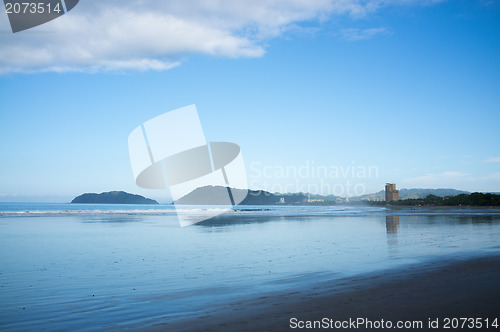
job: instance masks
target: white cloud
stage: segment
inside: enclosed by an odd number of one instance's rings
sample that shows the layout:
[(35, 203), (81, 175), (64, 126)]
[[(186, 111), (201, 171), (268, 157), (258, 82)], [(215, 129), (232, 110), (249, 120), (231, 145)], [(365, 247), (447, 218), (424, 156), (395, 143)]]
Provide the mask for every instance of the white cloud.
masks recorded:
[(468, 174), (460, 172), (452, 171), (446, 171), (440, 174), (439, 175), (439, 176), (447, 178), (454, 178), (467, 176)]
[[(179, 65), (186, 56), (195, 53), (228, 57), (259, 57), (265, 53), (265, 40), (283, 35), (286, 31), (293, 30), (304, 21), (324, 21), (336, 16), (362, 17), (371, 14), (383, 6), (408, 4), (427, 5), (440, 1), (433, 0), (238, 0), (171, 0), (109, 0), (104, 1), (82, 1), (69, 13), (55, 20), (32, 29), (12, 34), (5, 14), (0, 14), (0, 67), (0, 73), (17, 72), (55, 71), (166, 70)], [(385, 32), (384, 27), (360, 30), (346, 29), (343, 34), (352, 39), (363, 39)]]
[(489, 158), (485, 160), (484, 161), (484, 162), (491, 163), (500, 163), (500, 157), (493, 157)]
[(383, 34), (387, 33), (387, 29), (382, 27), (382, 28), (357, 29), (356, 28), (342, 29), (340, 32), (340, 36), (345, 39), (348, 40), (352, 41), (363, 40), (371, 38), (375, 36), (376, 35)]

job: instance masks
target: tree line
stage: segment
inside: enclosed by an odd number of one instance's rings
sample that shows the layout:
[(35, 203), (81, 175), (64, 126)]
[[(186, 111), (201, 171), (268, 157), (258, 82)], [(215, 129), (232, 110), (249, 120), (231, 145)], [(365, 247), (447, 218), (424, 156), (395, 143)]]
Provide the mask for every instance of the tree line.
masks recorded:
[(390, 202), (389, 205), (408, 206), (500, 206), (500, 195), (496, 194), (486, 193), (487, 194), (475, 192), (470, 194), (461, 194), (454, 196), (449, 196), (441, 197), (430, 194), (424, 198), (410, 199), (406, 199)]

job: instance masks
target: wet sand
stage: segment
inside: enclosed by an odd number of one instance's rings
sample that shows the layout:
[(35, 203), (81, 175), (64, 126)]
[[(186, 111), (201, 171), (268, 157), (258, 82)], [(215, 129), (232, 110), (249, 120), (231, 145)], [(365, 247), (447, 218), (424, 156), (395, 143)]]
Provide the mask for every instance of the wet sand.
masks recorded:
[[(373, 321), (388, 320), (395, 324), (399, 321), (422, 321), (423, 329), (403, 329), (428, 331), (429, 320), (439, 319), (439, 330), (443, 330), (444, 318), (488, 318), (491, 323), (496, 317), (500, 325), (500, 256), (489, 256), (474, 259), (435, 261), (421, 265), (409, 266), (403, 269), (385, 271), (368, 275), (318, 282), (311, 281), (306, 287), (280, 292), (261, 294), (226, 304), (216, 305), (201, 312), (193, 312), (188, 318), (159, 322), (142, 330), (171, 331), (276, 331), (299, 330), (290, 328), (290, 319), (294, 317), (305, 324), (309, 321), (321, 320), (325, 318), (341, 321), (362, 318)], [(365, 324), (349, 330), (370, 330)], [(470, 331), (487, 330), (483, 329), (464, 329)], [(458, 331), (462, 329), (458, 328), (449, 330)], [(499, 330), (490, 327), (490, 331)]]

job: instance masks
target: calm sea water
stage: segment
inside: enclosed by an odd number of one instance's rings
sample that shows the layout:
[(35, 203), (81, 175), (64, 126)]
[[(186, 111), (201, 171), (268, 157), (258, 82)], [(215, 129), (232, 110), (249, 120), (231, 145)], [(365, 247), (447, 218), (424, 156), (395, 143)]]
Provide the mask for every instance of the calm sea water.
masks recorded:
[[(275, 290), (291, 289), (320, 281), (339, 278), (446, 258), (459, 258), (500, 253), (500, 209), (406, 209), (390, 210), (379, 207), (244, 207), (203, 223), (180, 229), (173, 206), (42, 204), (0, 203), (0, 330), (15, 330), (52, 329), (63, 330), (129, 328), (145, 326), (174, 318), (195, 316), (204, 310), (244, 296), (255, 296)], [(187, 207), (179, 213), (199, 213), (199, 207)]]

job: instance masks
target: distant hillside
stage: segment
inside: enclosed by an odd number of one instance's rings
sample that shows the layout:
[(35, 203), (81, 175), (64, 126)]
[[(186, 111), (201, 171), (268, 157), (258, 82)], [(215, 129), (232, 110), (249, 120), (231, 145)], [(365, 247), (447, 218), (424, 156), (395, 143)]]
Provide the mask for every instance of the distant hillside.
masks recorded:
[[(218, 205), (222, 202), (227, 198), (228, 192), (226, 187), (218, 186), (206, 186), (197, 188), (190, 193), (173, 202), (176, 204), (183, 205)], [(238, 189), (232, 189), (241, 192), (244, 196), (244, 190)]]
[(80, 203), (103, 204), (158, 204), (156, 200), (149, 199), (139, 195), (127, 193), (122, 191), (112, 191), (98, 194), (96, 193), (86, 193), (79, 196), (73, 199), (71, 203)]
[[(232, 189), (238, 196), (242, 196), (247, 192), (249, 193), (244, 200), (239, 205), (278, 205), (282, 204), (289, 205), (334, 205), (338, 203), (344, 204), (343, 200), (336, 196), (331, 195), (325, 196), (316, 194), (294, 193), (289, 193), (285, 194), (279, 193), (272, 193), (265, 191), (260, 191), (236, 189)], [(219, 204), (227, 194), (227, 187), (217, 186), (207, 186), (198, 188), (175, 202), (176, 204), (187, 205), (215, 205)], [(468, 194), (468, 192), (452, 189), (400, 189), (400, 199), (421, 199), (431, 195), (442, 197), (455, 196), (461, 194)], [(385, 201), (385, 193), (382, 189), (380, 192), (349, 198), (349, 202), (358, 203), (362, 201)]]
[[(243, 195), (246, 190), (248, 193), (247, 197), (238, 205), (270, 205), (283, 204), (287, 205), (292, 204), (302, 204), (308, 198), (304, 193), (290, 194), (273, 194), (266, 191), (260, 191), (236, 189), (232, 188), (232, 193), (237, 192), (237, 195)], [(219, 204), (227, 194), (227, 187), (217, 186), (206, 186), (198, 188), (174, 202), (175, 204), (182, 205), (215, 205)], [(284, 203), (280, 202), (283, 197)]]
[(429, 195), (434, 195), (439, 197), (454, 196), (461, 194), (469, 194), (470, 192), (453, 189), (448, 188), (446, 189), (422, 189), (419, 188), (415, 189), (400, 189), (400, 199), (414, 199), (423, 198)]
[[(402, 188), (404, 189), (399, 190), (400, 199), (419, 199), (424, 198), (429, 195), (433, 195), (439, 197), (454, 196), (461, 194), (468, 194), (470, 192), (453, 189), (423, 189), (419, 188), (413, 189), (406, 189)], [(360, 201), (364, 200), (375, 201), (380, 201), (385, 200), (385, 190), (378, 191), (380, 192), (356, 197), (350, 199), (350, 201)]]
[(349, 201), (353, 202), (360, 201), (380, 201), (385, 200), (385, 192), (386, 191), (382, 190), (378, 192), (377, 193), (367, 194), (361, 196), (351, 197), (350, 196)]
[(250, 190), (247, 197), (243, 201), (240, 205), (274, 205), (285, 204), (283, 205), (300, 204), (304, 203), (307, 199), (306, 195), (302, 193), (286, 194), (278, 194), (280, 193), (273, 194), (266, 191), (256, 191)]

